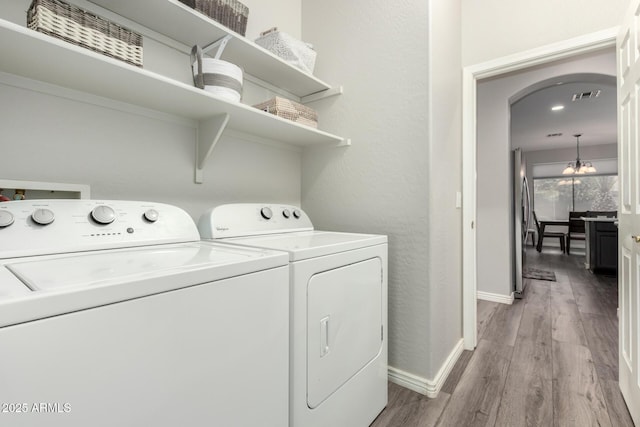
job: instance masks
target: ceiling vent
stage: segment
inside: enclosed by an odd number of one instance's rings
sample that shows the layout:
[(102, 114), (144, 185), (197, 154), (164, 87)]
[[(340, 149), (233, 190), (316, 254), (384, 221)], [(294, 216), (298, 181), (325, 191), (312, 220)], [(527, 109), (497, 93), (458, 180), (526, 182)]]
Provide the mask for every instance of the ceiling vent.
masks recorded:
[(560, 132), (558, 133), (551, 133), (546, 135), (546, 137), (550, 138), (553, 137), (558, 137), (563, 135), (564, 134)]
[(598, 97), (601, 93), (601, 90), (592, 90), (594, 91), (590, 91), (578, 93), (573, 94), (572, 100), (573, 102), (583, 100), (593, 99)]

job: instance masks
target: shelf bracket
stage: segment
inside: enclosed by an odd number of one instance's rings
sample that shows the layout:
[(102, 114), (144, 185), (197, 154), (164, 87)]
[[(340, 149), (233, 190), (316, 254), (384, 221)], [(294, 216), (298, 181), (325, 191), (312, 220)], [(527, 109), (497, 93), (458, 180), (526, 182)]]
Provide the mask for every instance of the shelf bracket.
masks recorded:
[(300, 103), (305, 104), (323, 99), (334, 96), (341, 95), (345, 92), (342, 85), (337, 87), (333, 88), (311, 94), (300, 98)]
[(197, 133), (196, 154), (195, 177), (195, 182), (201, 184), (204, 180), (204, 167), (207, 160), (210, 156), (215, 146), (219, 140), (230, 118), (229, 114), (225, 113), (199, 121)]
[(231, 35), (227, 35), (214, 42), (202, 48), (202, 53), (204, 54), (208, 52), (213, 49), (218, 48), (214, 58), (219, 60), (226, 46), (233, 36)]

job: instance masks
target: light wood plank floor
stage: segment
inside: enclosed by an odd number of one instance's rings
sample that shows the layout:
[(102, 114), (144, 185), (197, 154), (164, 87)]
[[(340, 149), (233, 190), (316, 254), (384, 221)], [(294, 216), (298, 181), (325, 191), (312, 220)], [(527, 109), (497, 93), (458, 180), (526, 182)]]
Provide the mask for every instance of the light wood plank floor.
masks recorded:
[(387, 407), (373, 423), (371, 427), (490, 426), (508, 427), (527, 426), (581, 427), (588, 426), (634, 426), (618, 387), (618, 357), (617, 282), (615, 278), (593, 275), (582, 266), (584, 256), (579, 254), (565, 255), (546, 248), (541, 255), (533, 250), (527, 253), (529, 266), (556, 272), (556, 282), (528, 279), (524, 300), (516, 300), (512, 306), (478, 300), (478, 346), (473, 352), (464, 351), (436, 399), (431, 399), (389, 382), (389, 402)]

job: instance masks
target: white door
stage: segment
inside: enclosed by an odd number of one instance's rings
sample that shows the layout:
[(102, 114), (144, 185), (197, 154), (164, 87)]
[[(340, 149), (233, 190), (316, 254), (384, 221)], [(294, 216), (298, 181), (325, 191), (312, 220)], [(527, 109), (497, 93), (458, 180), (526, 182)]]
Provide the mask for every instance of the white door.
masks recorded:
[(640, 32), (638, 28), (640, 16), (640, 0), (631, 0), (630, 8), (626, 15), (616, 42), (618, 63), (619, 172), (620, 180), (619, 235), (619, 376), (620, 388), (635, 424), (640, 426), (640, 319), (639, 314), (640, 298), (640, 179), (638, 161), (640, 160), (638, 123), (640, 87)]
[(382, 287), (382, 265), (380, 257), (370, 259), (313, 275), (308, 282), (307, 291), (307, 405), (313, 410), (380, 354), (382, 347)]

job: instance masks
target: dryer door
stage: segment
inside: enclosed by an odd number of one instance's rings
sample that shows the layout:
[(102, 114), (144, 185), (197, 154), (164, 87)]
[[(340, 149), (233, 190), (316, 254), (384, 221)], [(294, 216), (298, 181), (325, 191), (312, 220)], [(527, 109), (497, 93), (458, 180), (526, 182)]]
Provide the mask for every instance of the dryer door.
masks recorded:
[(382, 263), (378, 257), (316, 274), (309, 279), (307, 290), (307, 338), (307, 403), (310, 408), (315, 408), (356, 374), (380, 353), (382, 346)]

